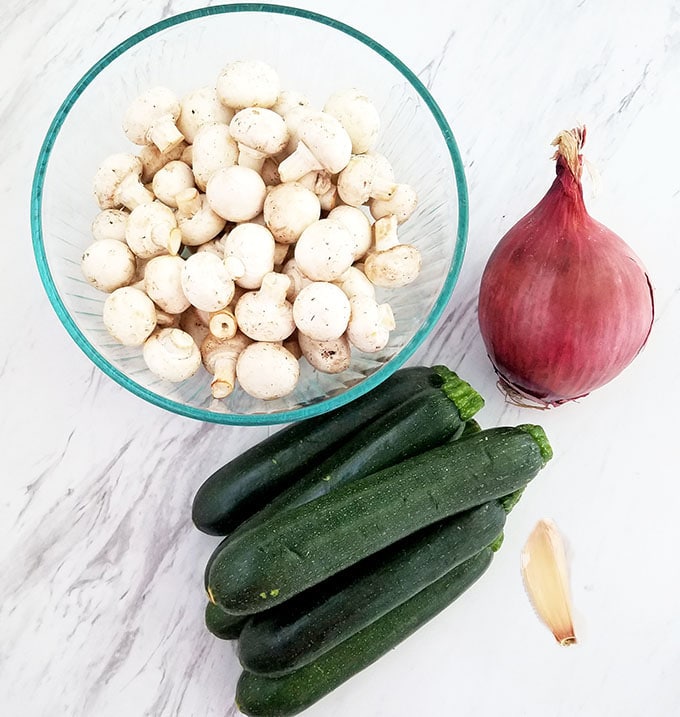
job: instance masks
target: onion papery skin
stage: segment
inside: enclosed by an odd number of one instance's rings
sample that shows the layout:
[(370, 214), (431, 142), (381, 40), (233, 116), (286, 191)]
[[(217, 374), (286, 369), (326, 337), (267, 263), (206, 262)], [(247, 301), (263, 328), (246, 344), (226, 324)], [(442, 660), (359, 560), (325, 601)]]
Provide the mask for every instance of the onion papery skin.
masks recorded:
[(556, 405), (582, 397), (615, 378), (634, 358), (646, 343), (654, 318), (653, 290), (647, 274), (640, 260), (626, 243), (609, 229), (589, 216), (584, 205), (580, 176), (581, 158), (579, 154), (576, 177), (558, 149), (555, 181), (541, 202), (508, 231), (491, 254), (481, 280), (478, 311), (480, 329), (488, 355), (503, 383), (516, 392), (546, 406)]

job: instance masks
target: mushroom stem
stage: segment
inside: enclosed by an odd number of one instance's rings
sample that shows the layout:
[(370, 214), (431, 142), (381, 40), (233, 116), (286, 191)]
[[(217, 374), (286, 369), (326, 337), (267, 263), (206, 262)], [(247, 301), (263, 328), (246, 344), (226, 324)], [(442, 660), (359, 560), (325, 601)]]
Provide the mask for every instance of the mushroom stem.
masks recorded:
[(166, 247), (170, 255), (176, 256), (181, 248), (182, 238), (182, 234), (180, 228), (173, 228), (169, 233)]
[(232, 309), (227, 307), (219, 311), (211, 313), (209, 324), (209, 330), (212, 335), (220, 339), (229, 339), (235, 336), (238, 328), (235, 315)]
[(157, 119), (149, 129), (148, 134), (148, 139), (159, 148), (162, 153), (167, 153), (175, 148), (184, 141), (184, 137), (175, 125), (175, 121), (169, 113)]
[(374, 235), (375, 249), (379, 252), (384, 252), (400, 244), (397, 231), (398, 223), (396, 215), (389, 215), (374, 222)]
[(288, 182), (297, 180), (310, 172), (324, 170), (325, 168), (319, 161), (303, 141), (300, 141), (295, 151), (279, 164), (279, 174), (282, 182)]
[(116, 198), (118, 203), (132, 210), (141, 204), (145, 204), (153, 201), (154, 195), (141, 184), (138, 177), (133, 174), (129, 174), (122, 180), (116, 193)]
[(240, 165), (254, 170), (258, 172), (261, 172), (264, 162), (267, 157), (268, 156), (264, 153), (238, 142), (237, 145), (239, 150), (238, 163)]
[(196, 188), (187, 188), (178, 193), (175, 197), (178, 209), (178, 214), (188, 217), (192, 217), (200, 211), (202, 207), (202, 203), (199, 192)]
[(224, 356), (217, 359), (214, 365), (214, 378), (211, 384), (211, 390), (213, 397), (218, 399), (225, 398), (233, 392), (236, 380), (236, 364), (238, 356)]

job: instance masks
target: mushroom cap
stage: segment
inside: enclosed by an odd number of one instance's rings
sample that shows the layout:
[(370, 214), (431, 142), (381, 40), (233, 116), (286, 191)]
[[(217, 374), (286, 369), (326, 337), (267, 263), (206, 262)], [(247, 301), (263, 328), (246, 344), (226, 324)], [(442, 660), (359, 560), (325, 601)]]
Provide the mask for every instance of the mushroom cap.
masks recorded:
[(166, 253), (177, 253), (182, 238), (177, 228), (177, 222), (174, 212), (163, 203), (155, 201), (150, 203), (137, 206), (130, 214), (126, 227), (126, 241), (134, 253), (141, 258), (151, 258)]
[(259, 174), (252, 169), (237, 165), (221, 168), (211, 176), (206, 188), (206, 196), (211, 209), (225, 220), (235, 222), (246, 222), (256, 216), (262, 211), (267, 190), (263, 180)]
[(271, 233), (266, 227), (253, 223), (244, 223), (236, 226), (224, 239), (224, 252), (225, 264), (231, 260), (240, 262), (244, 272), (235, 279), (236, 284), (247, 289), (256, 289), (260, 287), (264, 276), (273, 270), (274, 264), (275, 241)]
[(289, 135), (285, 120), (281, 116), (269, 109), (257, 107), (246, 107), (235, 114), (229, 126), (230, 132), (235, 141), (268, 156), (278, 153), (287, 146)]
[(290, 280), (286, 275), (270, 272), (263, 278), (262, 287), (257, 291), (247, 292), (242, 295), (236, 304), (234, 311), (239, 328), (247, 336), (256, 341), (282, 341), (292, 334), (295, 329), (292, 306), (286, 299), (286, 293), (290, 284)]
[(289, 351), (279, 344), (264, 342), (255, 342), (247, 346), (239, 355), (236, 367), (237, 379), (242, 389), (251, 396), (265, 400), (271, 400), (288, 395), (294, 390), (299, 378), (299, 362)]
[(111, 292), (132, 282), (136, 271), (136, 263), (135, 256), (125, 243), (114, 239), (100, 239), (89, 246), (82, 255), (81, 266), (83, 274), (88, 282), (100, 291)]
[(144, 275), (144, 284), (146, 293), (162, 310), (172, 314), (180, 314), (189, 307), (190, 302), (183, 292), (181, 279), (186, 261), (178, 256), (162, 255), (151, 259), (146, 265)]
[(234, 294), (234, 284), (228, 273), (223, 261), (218, 255), (207, 251), (192, 254), (184, 263), (181, 278), (181, 286), (184, 294), (189, 302), (195, 307), (204, 311), (214, 312), (224, 308), (231, 302)]
[(372, 241), (371, 226), (370, 221), (366, 215), (361, 209), (347, 205), (340, 205), (330, 211), (327, 218), (340, 222), (350, 233), (354, 242), (354, 260), (356, 261), (362, 258), (369, 249)]
[(418, 203), (418, 197), (416, 191), (412, 186), (405, 184), (397, 184), (394, 192), (391, 198), (387, 199), (373, 199), (370, 203), (370, 211), (374, 219), (378, 220), (390, 215), (395, 215), (400, 225), (410, 218), (417, 207)]
[(350, 301), (342, 290), (336, 285), (325, 282), (313, 282), (302, 289), (297, 296), (293, 305), (293, 315), (295, 323), (300, 332), (312, 339), (319, 341), (327, 341), (339, 338), (346, 331), (350, 315)]
[(271, 110), (285, 118), (291, 110), (304, 107), (308, 107), (310, 103), (308, 97), (301, 92), (296, 90), (282, 90), (279, 95), (275, 103), (271, 106)]
[(284, 244), (291, 244), (296, 242), (304, 230), (320, 218), (321, 210), (319, 199), (315, 193), (296, 182), (280, 184), (269, 190), (264, 202), (263, 210), (265, 223), (277, 241)]
[(354, 258), (354, 241), (350, 233), (340, 222), (330, 219), (322, 219), (312, 224), (303, 231), (295, 247), (295, 259), (300, 270), (307, 276), (316, 281), (333, 281), (337, 279), (352, 265)]
[(407, 244), (400, 244), (387, 250), (368, 254), (364, 262), (364, 270), (368, 278), (374, 285), (389, 288), (397, 288), (412, 283), (420, 273), (422, 260), (419, 250), (414, 246)]
[(239, 154), (238, 145), (231, 136), (228, 125), (219, 123), (205, 123), (196, 133), (192, 147), (192, 166), (196, 184), (204, 192), (208, 182), (214, 173), (223, 168), (236, 165)]
[(174, 382), (184, 381), (196, 373), (201, 365), (201, 355), (197, 345), (191, 335), (178, 328), (163, 328), (153, 333), (146, 341), (143, 348), (143, 358), (150, 371), (162, 379)]
[(189, 143), (193, 143), (197, 132), (202, 126), (208, 123), (221, 123), (228, 124), (234, 115), (233, 110), (222, 104), (217, 95), (216, 87), (206, 86), (191, 91), (181, 98), (181, 111), (176, 123), (177, 127)]
[(104, 303), (103, 312), (103, 321), (111, 336), (124, 345), (129, 346), (141, 346), (156, 326), (156, 311), (153, 301), (141, 290), (131, 287), (122, 287), (114, 291), (109, 295)]
[(150, 144), (148, 137), (149, 131), (156, 121), (166, 116), (171, 118), (172, 122), (176, 121), (180, 113), (180, 102), (172, 91), (168, 88), (159, 86), (151, 88), (134, 99), (126, 111), (123, 120), (123, 130), (127, 138), (134, 143), (140, 145)]
[(142, 162), (139, 157), (128, 153), (117, 153), (107, 157), (98, 168), (95, 174), (93, 185), (95, 196), (101, 209), (108, 209), (121, 207), (116, 198), (116, 194), (121, 182), (130, 175), (140, 178), (142, 171)]
[(324, 373), (337, 374), (349, 368), (351, 361), (351, 348), (348, 340), (345, 335), (329, 341), (317, 341), (310, 338), (301, 332), (297, 332), (297, 340), (302, 354), (312, 367)]
[(110, 239), (125, 242), (125, 229), (129, 213), (120, 209), (106, 209), (97, 214), (91, 225), (91, 232), (95, 240)]
[(277, 72), (270, 66), (262, 61), (250, 60), (238, 60), (228, 64), (218, 76), (216, 88), (218, 97), (225, 106), (238, 110), (248, 107), (270, 107), (275, 104), (279, 94), (280, 82)]
[(175, 160), (169, 162), (157, 172), (153, 178), (152, 183), (153, 191), (157, 198), (169, 207), (176, 208), (177, 206), (176, 195), (183, 191), (194, 187), (194, 176), (191, 168), (185, 163), (179, 160)]
[(324, 112), (307, 112), (301, 119), (298, 131), (300, 139), (309, 149), (322, 166), (333, 174), (339, 173), (349, 162), (352, 152), (352, 143), (350, 138), (343, 126), (335, 117)]
[(340, 121), (350, 137), (352, 144), (352, 152), (356, 154), (366, 152), (374, 146), (377, 140), (380, 129), (380, 116), (375, 106), (370, 98), (357, 88), (348, 88), (333, 93), (326, 102), (323, 109), (326, 113), (330, 114)]

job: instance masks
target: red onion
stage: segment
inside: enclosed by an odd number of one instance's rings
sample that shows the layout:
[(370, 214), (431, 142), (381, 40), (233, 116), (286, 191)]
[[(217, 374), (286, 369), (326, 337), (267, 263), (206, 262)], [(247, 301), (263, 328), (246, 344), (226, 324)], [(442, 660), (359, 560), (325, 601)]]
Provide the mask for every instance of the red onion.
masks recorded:
[(581, 183), (582, 157), (580, 153), (586, 133), (585, 127), (563, 132), (554, 140), (557, 177), (540, 203), (509, 230), (492, 252), (482, 276), (479, 298), (479, 324), (486, 349), (504, 387), (549, 407), (584, 396), (616, 377), (633, 359), (645, 344), (651, 329), (654, 313), (652, 287), (641, 261), (620, 237), (590, 217), (585, 208)]

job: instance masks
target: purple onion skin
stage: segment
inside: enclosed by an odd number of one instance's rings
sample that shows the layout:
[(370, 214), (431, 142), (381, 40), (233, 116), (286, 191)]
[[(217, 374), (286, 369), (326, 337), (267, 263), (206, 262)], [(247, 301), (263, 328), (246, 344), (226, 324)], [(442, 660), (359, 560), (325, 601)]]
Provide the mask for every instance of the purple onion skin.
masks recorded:
[(540, 203), (509, 230), (492, 252), (481, 279), (478, 312), (480, 329), (488, 355), (502, 381), (518, 393), (546, 406), (557, 405), (584, 396), (610, 381), (626, 368), (646, 343), (654, 318), (653, 292), (649, 278), (640, 260), (619, 236), (589, 216), (584, 203), (579, 171), (575, 177), (563, 155), (558, 155), (556, 165), (557, 177)]

